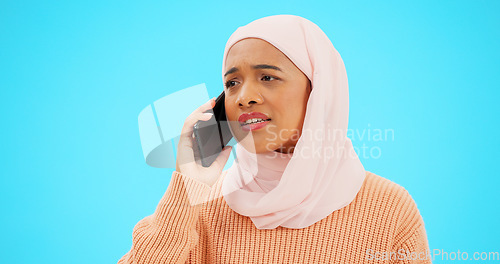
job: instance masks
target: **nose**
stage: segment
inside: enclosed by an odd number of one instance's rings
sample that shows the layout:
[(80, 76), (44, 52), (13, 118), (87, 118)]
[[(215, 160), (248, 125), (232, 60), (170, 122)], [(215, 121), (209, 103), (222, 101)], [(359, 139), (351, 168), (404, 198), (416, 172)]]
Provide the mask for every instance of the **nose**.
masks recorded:
[(258, 88), (254, 85), (248, 84), (244, 84), (239, 90), (238, 99), (237, 97), (237, 102), (240, 107), (249, 107), (254, 104), (262, 104), (264, 100), (263, 99)]

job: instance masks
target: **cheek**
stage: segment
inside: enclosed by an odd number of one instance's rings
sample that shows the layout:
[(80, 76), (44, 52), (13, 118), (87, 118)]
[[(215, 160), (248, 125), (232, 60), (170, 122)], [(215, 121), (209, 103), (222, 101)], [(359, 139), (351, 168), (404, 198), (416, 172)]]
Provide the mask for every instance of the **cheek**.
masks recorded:
[(280, 128), (285, 129), (298, 129), (304, 117), (303, 102), (298, 101), (297, 98), (288, 98), (285, 105), (281, 106), (280, 117), (278, 121)]
[(237, 109), (233, 109), (235, 108), (229, 103), (228, 105), (228, 101), (225, 101), (225, 107), (226, 115), (228, 119), (229, 120), (233, 121), (237, 120), (238, 116), (237, 115)]

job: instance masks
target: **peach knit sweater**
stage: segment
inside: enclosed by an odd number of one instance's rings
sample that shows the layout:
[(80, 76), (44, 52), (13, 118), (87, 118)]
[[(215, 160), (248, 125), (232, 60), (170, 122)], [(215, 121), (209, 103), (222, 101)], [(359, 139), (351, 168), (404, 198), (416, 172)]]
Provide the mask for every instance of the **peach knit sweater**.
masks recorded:
[[(225, 202), (221, 192), (221, 186), (225, 171), (214, 186), (210, 187), (196, 180), (174, 171), (171, 182), (153, 214), (139, 221), (134, 227), (132, 248), (117, 263), (431, 263), (427, 238), (423, 220), (412, 197), (404, 188), (393, 182), (370, 172), (366, 172), (366, 178), (355, 199), (348, 205), (309, 227), (301, 229), (291, 229), (280, 227), (268, 230), (260, 230), (255, 227), (249, 217), (240, 215), (232, 210)], [(193, 207), (192, 202), (200, 203)]]

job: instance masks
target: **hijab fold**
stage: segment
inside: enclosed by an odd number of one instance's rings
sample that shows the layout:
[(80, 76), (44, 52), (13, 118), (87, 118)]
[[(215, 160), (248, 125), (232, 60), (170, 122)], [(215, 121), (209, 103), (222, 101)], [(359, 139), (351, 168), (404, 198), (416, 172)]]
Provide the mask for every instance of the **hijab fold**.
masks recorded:
[(238, 41), (247, 38), (259, 38), (273, 45), (291, 60), (310, 80), (312, 89), (307, 104), (302, 133), (292, 154), (273, 152), (255, 154), (247, 150), (241, 145), (237, 143), (235, 161), (223, 179), (222, 194), (229, 207), (239, 214), (250, 217), (257, 229), (273, 229), (279, 226), (298, 229), (310, 226), (349, 204), (356, 196), (365, 178), (365, 171), (347, 135), (348, 119), (348, 83), (344, 64), (340, 56), (327, 36), (316, 24), (304, 18), (293, 15), (275, 15), (256, 20), (237, 29), (230, 37), (226, 44), (223, 59), (223, 73), (225, 68), (226, 57), (230, 48)]

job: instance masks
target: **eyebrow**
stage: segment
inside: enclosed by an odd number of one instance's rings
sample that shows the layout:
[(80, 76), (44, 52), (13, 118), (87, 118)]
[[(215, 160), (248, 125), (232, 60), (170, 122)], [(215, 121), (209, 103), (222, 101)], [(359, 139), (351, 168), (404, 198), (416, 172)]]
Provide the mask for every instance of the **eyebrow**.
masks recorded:
[[(282, 71), (279, 67), (271, 65), (263, 64), (260, 64), (252, 66), (253, 69), (273, 69), (275, 70)], [(232, 67), (231, 69), (227, 71), (224, 75), (224, 77), (227, 76), (227, 75), (238, 71), (239, 69), (235, 67)]]

